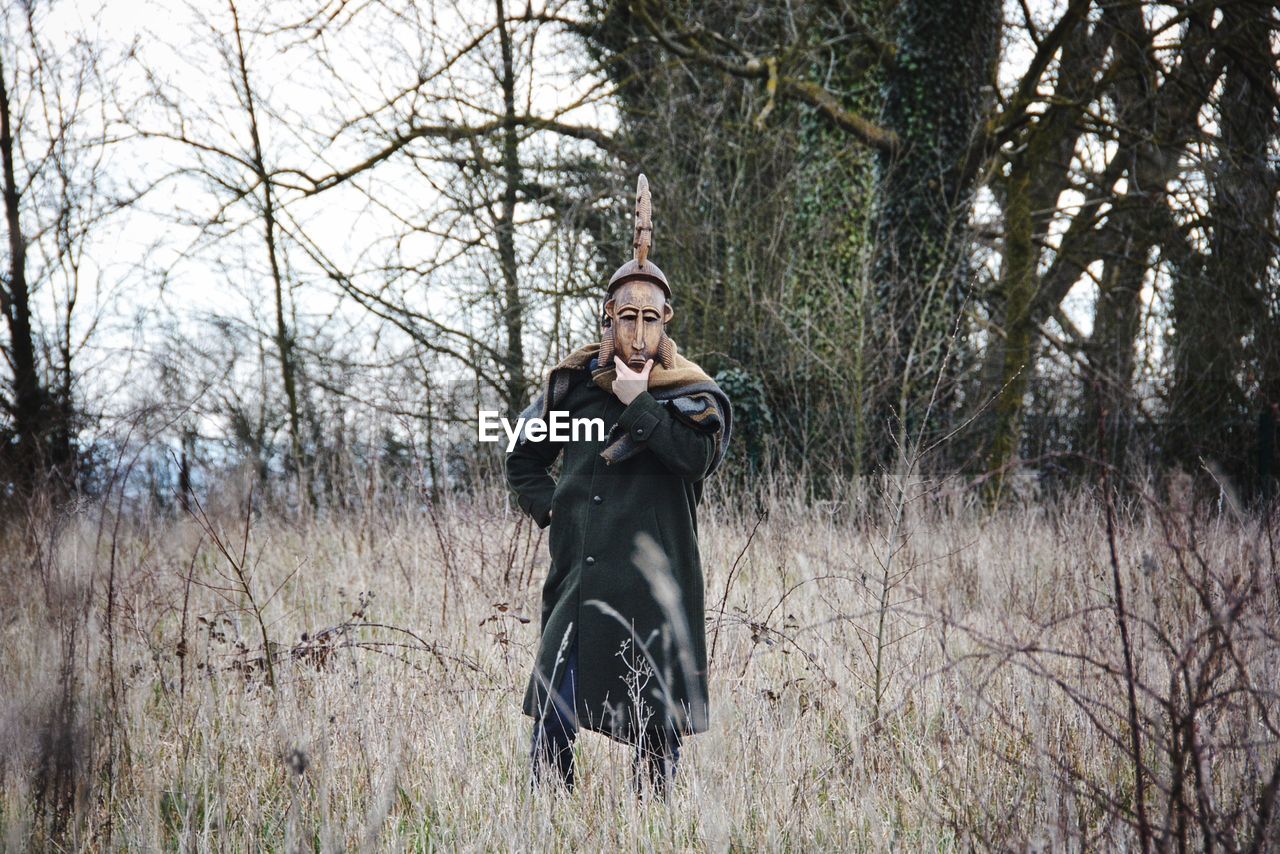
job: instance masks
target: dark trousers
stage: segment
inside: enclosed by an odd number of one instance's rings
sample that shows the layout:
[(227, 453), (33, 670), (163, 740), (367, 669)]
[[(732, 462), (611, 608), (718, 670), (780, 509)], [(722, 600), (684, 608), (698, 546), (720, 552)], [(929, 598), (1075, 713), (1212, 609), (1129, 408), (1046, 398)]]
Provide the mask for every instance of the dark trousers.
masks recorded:
[[(572, 747), (577, 734), (575, 703), (578, 664), (577, 641), (575, 636), (557, 692), (559, 702), (551, 700), (534, 725), (531, 752), (534, 785), (541, 782), (550, 769), (554, 769), (558, 781), (571, 791), (574, 785), (574, 763)], [(643, 776), (647, 776), (655, 792), (665, 796), (674, 777), (679, 755), (681, 739), (678, 731), (668, 727), (646, 728), (634, 742), (635, 750), (632, 765), (632, 781), (637, 793), (641, 792)]]

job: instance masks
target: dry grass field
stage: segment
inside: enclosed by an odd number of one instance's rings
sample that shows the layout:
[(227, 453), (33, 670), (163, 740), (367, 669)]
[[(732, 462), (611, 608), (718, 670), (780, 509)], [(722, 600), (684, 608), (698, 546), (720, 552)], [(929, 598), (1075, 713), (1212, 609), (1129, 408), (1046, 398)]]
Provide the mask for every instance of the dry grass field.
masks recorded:
[(247, 494), (229, 489), (196, 514), (119, 513), (98, 504), (32, 518), (6, 535), (0, 623), (0, 839), (7, 850), (858, 850), (1217, 848), (1268, 850), (1280, 845), (1275, 802), (1280, 763), (1280, 586), (1268, 526), (1223, 507), (1189, 509), (1166, 497), (1117, 509), (1110, 538), (1106, 505), (1093, 495), (988, 512), (964, 495), (918, 497), (911, 486), (901, 512), (860, 495), (811, 505), (781, 485), (759, 504), (710, 493), (699, 514), (712, 664), (712, 730), (687, 742), (677, 788), (667, 803), (632, 796), (627, 750), (592, 734), (579, 739), (579, 787), (574, 794), (529, 791), (528, 722), (518, 708), (537, 641), (538, 594), (547, 559), (545, 534), (509, 508), (499, 488), (425, 509), (403, 502), (300, 521), (246, 509)]

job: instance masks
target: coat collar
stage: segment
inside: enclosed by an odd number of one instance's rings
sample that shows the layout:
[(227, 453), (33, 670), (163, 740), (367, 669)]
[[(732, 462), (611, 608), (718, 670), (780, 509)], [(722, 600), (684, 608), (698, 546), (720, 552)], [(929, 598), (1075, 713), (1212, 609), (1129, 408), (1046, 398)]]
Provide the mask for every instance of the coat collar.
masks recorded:
[[(680, 354), (672, 341), (676, 364), (668, 370), (655, 362), (650, 374), (648, 391), (656, 400), (667, 403), (670, 411), (695, 428), (715, 434), (716, 456), (705, 476), (709, 476), (723, 463), (731, 433), (732, 414), (730, 401), (715, 381), (695, 363)], [(607, 394), (611, 394), (616, 371), (613, 366), (602, 368), (596, 360), (601, 344), (596, 342), (573, 351), (550, 371), (542, 393), (520, 415), (524, 418), (539, 417), (547, 419), (551, 410), (558, 406), (583, 372), (589, 372), (594, 383)], [(642, 450), (643, 446), (625, 432), (609, 442), (600, 455), (610, 464), (624, 460)]]

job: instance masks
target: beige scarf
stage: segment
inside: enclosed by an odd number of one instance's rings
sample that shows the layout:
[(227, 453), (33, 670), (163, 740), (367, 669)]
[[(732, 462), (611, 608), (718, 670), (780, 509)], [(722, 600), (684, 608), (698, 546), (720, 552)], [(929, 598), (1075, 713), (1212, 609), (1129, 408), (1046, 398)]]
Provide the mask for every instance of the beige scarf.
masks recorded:
[[(657, 360), (651, 369), (647, 391), (660, 401), (666, 401), (675, 415), (691, 425), (714, 435), (716, 444), (715, 460), (707, 473), (707, 477), (723, 462), (731, 431), (731, 404), (721, 389), (697, 364), (682, 356), (671, 340), (675, 366), (667, 370)], [(527, 419), (539, 414), (544, 420), (570, 389), (573, 371), (589, 369), (592, 359), (598, 355), (601, 344), (596, 342), (575, 350), (550, 371), (543, 391), (520, 416)], [(640, 451), (641, 447), (627, 432), (609, 442), (601, 455), (609, 463), (621, 461)], [(613, 394), (612, 383), (616, 376), (616, 366), (597, 366), (592, 373), (593, 382), (606, 393)]]
[[(650, 374), (648, 390), (652, 392), (673, 390), (697, 383), (712, 382), (711, 378), (695, 363), (681, 355), (672, 340), (672, 350), (674, 354), (674, 368), (666, 369), (656, 359)], [(578, 349), (561, 361), (553, 370), (568, 369), (586, 369), (599, 352), (601, 344), (596, 342)], [(616, 368), (613, 364), (606, 366), (598, 365), (592, 374), (593, 381), (605, 392), (612, 394), (612, 383), (616, 376)]]

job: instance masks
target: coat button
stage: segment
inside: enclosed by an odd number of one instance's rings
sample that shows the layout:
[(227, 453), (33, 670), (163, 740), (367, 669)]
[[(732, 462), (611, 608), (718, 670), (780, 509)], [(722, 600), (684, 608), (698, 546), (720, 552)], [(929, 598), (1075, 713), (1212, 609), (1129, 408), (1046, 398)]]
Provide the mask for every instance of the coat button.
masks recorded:
[(595, 564), (595, 560), (593, 556), (587, 556), (585, 559), (585, 563), (590, 566)]
[(598, 505), (602, 503), (602, 497), (598, 495), (593, 497), (593, 503)]

